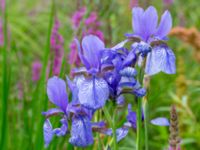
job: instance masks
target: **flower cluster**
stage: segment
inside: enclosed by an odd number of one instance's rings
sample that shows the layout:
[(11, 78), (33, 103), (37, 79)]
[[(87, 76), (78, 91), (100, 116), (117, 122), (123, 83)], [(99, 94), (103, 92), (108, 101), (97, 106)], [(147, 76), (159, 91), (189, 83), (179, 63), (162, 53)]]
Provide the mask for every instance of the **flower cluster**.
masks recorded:
[(35, 82), (39, 80), (40, 78), (42, 66), (41, 62), (39, 60), (35, 60), (32, 64), (32, 81)]
[(3, 22), (0, 17), (0, 46), (3, 46), (4, 40), (3, 26)]
[[(72, 70), (74, 77), (71, 81), (67, 76), (67, 86), (65, 81), (55, 76), (49, 79), (47, 85), (47, 93), (50, 101), (58, 107), (51, 109), (46, 112), (43, 112), (46, 118), (44, 125), (44, 136), (46, 147), (51, 141), (54, 136), (64, 136), (66, 133), (71, 135), (69, 142), (74, 145), (80, 147), (85, 147), (93, 143), (93, 132), (98, 132), (110, 136), (113, 134), (113, 130), (107, 127), (105, 122), (92, 122), (93, 114), (99, 109), (103, 108), (107, 102), (112, 101), (119, 105), (124, 104), (125, 99), (124, 95), (128, 93), (133, 95), (136, 97), (142, 97), (146, 94), (146, 90), (138, 80), (139, 73), (136, 68), (142, 70), (145, 65), (145, 73), (149, 75), (153, 75), (161, 71), (170, 74), (175, 73), (175, 57), (173, 52), (166, 44), (167, 36), (172, 24), (170, 13), (167, 10), (163, 15), (160, 23), (157, 28), (157, 22), (158, 18), (157, 13), (154, 7), (150, 6), (146, 11), (138, 7), (133, 8), (133, 25), (134, 33), (126, 34), (127, 39), (123, 41), (111, 48), (106, 48), (105, 45), (101, 39), (94, 35), (90, 35), (84, 36), (81, 43), (76, 39), (75, 40), (78, 50), (78, 54), (83, 66)], [(137, 128), (136, 123), (136, 113), (132, 111), (131, 105), (128, 105), (128, 111), (127, 120), (124, 125), (116, 130), (117, 140), (118, 142), (127, 135), (130, 128)], [(59, 114), (61, 117), (61, 127), (53, 129), (49, 117)], [(68, 99), (67, 88), (72, 94), (72, 100)], [(126, 48), (125, 45), (128, 41), (132, 43), (131, 48)]]

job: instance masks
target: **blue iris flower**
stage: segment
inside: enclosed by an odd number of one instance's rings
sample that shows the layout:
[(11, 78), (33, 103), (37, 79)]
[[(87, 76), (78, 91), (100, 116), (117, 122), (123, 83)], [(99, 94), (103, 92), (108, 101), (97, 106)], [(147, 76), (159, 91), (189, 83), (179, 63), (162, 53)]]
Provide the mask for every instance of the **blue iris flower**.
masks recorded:
[(81, 78), (81, 80), (77, 79), (77, 80), (81, 81), (77, 84), (78, 90), (78, 97), (80, 104), (90, 109), (94, 109), (95, 110), (100, 108), (104, 106), (105, 103), (109, 96), (109, 88), (107, 83), (103, 78), (101, 74), (102, 65), (101, 61), (101, 57), (102, 51), (106, 50), (105, 49), (105, 46), (103, 42), (97, 37), (93, 35), (84, 36), (81, 47), (79, 43), (76, 39), (77, 44), (79, 48), (79, 56), (86, 69), (84, 70), (88, 73), (87, 77), (86, 77), (82, 75), (77, 76), (77, 78)]
[[(158, 17), (156, 9), (152, 6), (150, 6), (145, 11), (141, 8), (140, 7), (136, 7), (132, 9), (132, 15), (133, 13), (132, 21), (133, 29), (134, 33), (130, 34), (124, 34), (130, 39), (139, 39), (140, 43), (139, 42), (139, 47), (136, 48), (139, 49), (143, 55), (147, 55), (145, 73), (149, 75), (153, 75), (162, 71), (168, 74), (174, 74), (176, 71), (175, 60), (175, 56), (173, 52), (167, 45), (165, 42), (167, 39), (167, 35), (169, 32), (172, 26), (172, 19), (169, 11), (165, 11), (162, 16), (161, 19), (159, 26), (158, 23)], [(146, 45), (145, 47), (143, 46)]]
[[(90, 145), (93, 143), (92, 129), (91, 118), (92, 120), (93, 111), (86, 108), (82, 106), (78, 103), (74, 103), (77, 102), (79, 101), (74, 99), (78, 98), (77, 96), (77, 88), (68, 78), (68, 85), (70, 89), (71, 91), (72, 89), (72, 100), (69, 104), (68, 101), (68, 95), (66, 91), (66, 85), (65, 81), (55, 76), (48, 80), (47, 87), (47, 94), (50, 101), (57, 106), (57, 108), (53, 108), (48, 110), (48, 111), (42, 113), (46, 118), (45, 123), (44, 121), (43, 129), (45, 145), (47, 147), (50, 143), (54, 136), (63, 136), (67, 133), (69, 133), (68, 123), (69, 122), (71, 117), (72, 122), (70, 143), (71, 143), (76, 146), (83, 147)], [(61, 123), (61, 128), (53, 128), (51, 123), (49, 119), (52, 116), (60, 114), (62, 117), (60, 121)]]

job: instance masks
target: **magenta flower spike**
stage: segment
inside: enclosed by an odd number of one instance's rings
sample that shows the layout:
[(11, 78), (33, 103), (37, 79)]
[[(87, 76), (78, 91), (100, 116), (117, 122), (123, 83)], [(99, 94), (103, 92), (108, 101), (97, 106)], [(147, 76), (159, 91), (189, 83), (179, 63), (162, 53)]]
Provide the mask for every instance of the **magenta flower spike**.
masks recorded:
[(64, 42), (63, 38), (61, 34), (60, 35), (58, 29), (59, 31), (60, 25), (58, 20), (56, 17), (52, 31), (51, 38), (51, 48), (53, 55), (53, 74), (55, 75), (59, 75), (60, 73), (62, 62), (64, 51), (63, 47), (64, 43)]

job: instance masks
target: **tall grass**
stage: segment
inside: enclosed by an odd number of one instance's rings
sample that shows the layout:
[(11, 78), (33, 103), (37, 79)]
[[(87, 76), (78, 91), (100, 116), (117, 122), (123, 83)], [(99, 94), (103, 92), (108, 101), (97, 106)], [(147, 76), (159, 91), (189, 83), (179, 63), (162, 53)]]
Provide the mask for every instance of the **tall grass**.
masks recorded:
[(2, 52), (4, 54), (2, 55), (3, 59), (3, 69), (2, 82), (3, 80), (2, 87), (2, 114), (1, 131), (1, 138), (0, 145), (2, 149), (6, 149), (7, 147), (7, 131), (8, 121), (7, 117), (8, 107), (8, 102), (9, 84), (9, 75), (8, 77), (10, 67), (7, 60), (7, 52), (8, 54), (7, 45), (7, 9), (6, 0), (5, 3), (5, 9), (3, 13), (3, 26), (4, 44)]

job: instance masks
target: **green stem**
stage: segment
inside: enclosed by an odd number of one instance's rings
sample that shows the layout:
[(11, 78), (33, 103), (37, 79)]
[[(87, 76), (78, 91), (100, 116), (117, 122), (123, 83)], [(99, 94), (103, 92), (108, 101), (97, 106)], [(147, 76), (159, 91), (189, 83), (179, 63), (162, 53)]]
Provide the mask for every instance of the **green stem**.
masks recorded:
[(118, 149), (117, 145), (117, 141), (116, 128), (116, 122), (115, 124), (116, 116), (115, 118), (116, 114), (116, 111), (113, 115), (113, 122), (112, 120), (113, 126), (112, 125), (113, 132), (114, 146), (114, 150), (117, 150)]
[(9, 87), (8, 82), (9, 84), (7, 73), (8, 70), (7, 69), (8, 66), (7, 61), (7, 21), (6, 0), (5, 2), (5, 9), (3, 13), (4, 17), (3, 31), (4, 37), (3, 56), (3, 74), (2, 78), (3, 82), (2, 87), (2, 121), (1, 128), (2, 126), (1, 133), (1, 139), (0, 146), (1, 144), (1, 149), (7, 149), (6, 146), (7, 138), (6, 134), (7, 136), (7, 107), (8, 95)]
[(144, 120), (145, 134), (145, 150), (146, 150), (150, 149), (148, 147), (148, 103), (146, 95), (143, 99), (144, 107)]
[(136, 150), (141, 150), (142, 148), (142, 141), (141, 143), (142, 137), (142, 118), (141, 120), (142, 116), (142, 110), (141, 112), (142, 103), (141, 99), (138, 99), (137, 97), (138, 102), (137, 107), (137, 135), (136, 146)]
[[(137, 97), (136, 96), (137, 104), (137, 135), (136, 146), (136, 150), (142, 150), (142, 131), (143, 133), (142, 128), (142, 99)], [(143, 85), (144, 71), (142, 66), (139, 71), (139, 74), (138, 79), (141, 85)]]
[[(49, 25), (48, 29), (46, 45), (43, 58), (43, 61), (41, 75), (41, 79), (39, 81), (37, 90), (39, 90), (39, 94), (38, 92), (37, 97), (40, 101), (39, 108), (40, 112), (41, 111), (46, 109), (48, 102), (48, 100), (46, 94), (46, 87), (45, 89), (46, 81), (46, 70), (48, 63), (49, 54), (50, 50), (51, 47), (50, 42), (51, 33), (54, 21), (55, 7), (55, 0), (52, 0), (51, 10), (49, 18)], [(36, 139), (35, 144), (36, 148), (34, 149), (42, 149), (43, 145), (43, 137), (41, 133), (43, 125), (44, 119), (42, 115), (39, 118), (40, 121), (38, 127), (36, 135)], [(43, 102), (42, 104), (40, 103)]]
[(150, 83), (150, 77), (147, 75), (145, 75), (143, 80), (144, 88), (146, 88), (147, 92), (147, 94), (143, 97), (143, 101), (144, 117), (144, 124), (145, 140), (145, 150), (148, 150), (149, 149), (148, 140), (148, 125), (149, 119), (148, 114), (149, 116), (148, 107), (148, 91)]
[(103, 107), (103, 109), (106, 119), (111, 127), (112, 127), (113, 133), (113, 144), (114, 150), (118, 150), (117, 143), (116, 127), (115, 124), (115, 112), (114, 115), (113, 120), (109, 113), (106, 107), (107, 106)]

